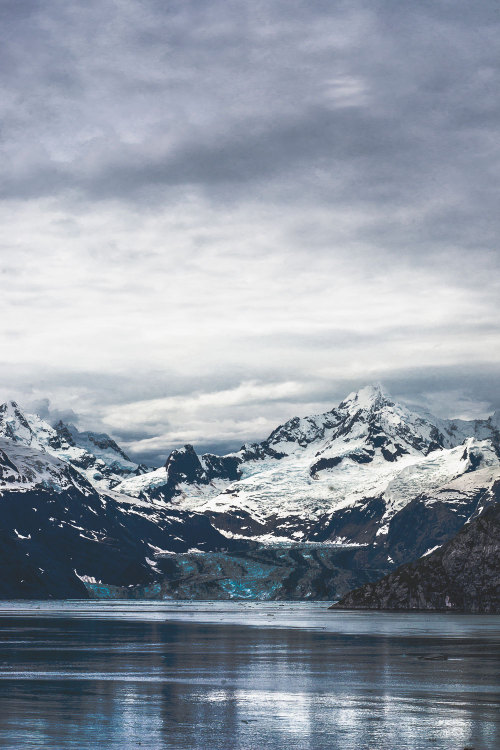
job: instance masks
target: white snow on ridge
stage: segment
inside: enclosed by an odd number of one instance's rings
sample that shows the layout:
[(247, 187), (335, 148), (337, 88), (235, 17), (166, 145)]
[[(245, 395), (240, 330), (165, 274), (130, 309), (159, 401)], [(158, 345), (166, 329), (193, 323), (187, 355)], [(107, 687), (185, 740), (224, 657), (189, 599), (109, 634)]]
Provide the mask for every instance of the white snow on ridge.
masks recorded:
[(492, 469), (492, 476), (497, 475), (500, 464), (490, 441), (478, 441), (473, 438), (468, 438), (464, 444), (451, 449), (433, 452), (423, 460), (401, 470), (388, 485), (383, 495), (387, 508), (384, 518), (390, 518), (412, 499), (427, 492), (434, 492), (440, 488), (445, 487), (458, 478), (462, 479), (462, 485), (466, 485), (468, 480), (463, 477), (473, 476), (475, 472), (467, 473), (471, 467), (471, 454), (476, 457), (482, 467)]
[(55, 457), (43, 453), (23, 444), (0, 438), (0, 451), (9, 461), (0, 474), (0, 494), (6, 490), (26, 491), (40, 487), (60, 492), (75, 484), (68, 473), (66, 464)]
[[(489, 484), (499, 475), (499, 460), (489, 440), (478, 440), (472, 436), (457, 446), (450, 435), (441, 434), (429, 419), (393, 402), (378, 387), (369, 387), (347, 397), (338, 408), (324, 414), (306, 418), (294, 418), (276, 430), (259, 446), (245, 445), (238, 455), (243, 459), (239, 467), (242, 475), (238, 481), (215, 480), (209, 484), (179, 484), (171, 504), (190, 511), (222, 514), (247, 513), (255, 520), (263, 524), (270, 519), (291, 519), (281, 527), (290, 526), (289, 541), (303, 533), (293, 529), (294, 520), (315, 521), (333, 512), (363, 504), (370, 498), (382, 497), (387, 507), (378, 534), (386, 534), (390, 518), (413, 499), (426, 493), (453, 502), (477, 491), (477, 481)], [(165, 468), (125, 480), (117, 487), (117, 491), (147, 497), (149, 491), (161, 489), (168, 477)], [(252, 538), (261, 540), (261, 535), (247, 534)], [(439, 448), (438, 439), (449, 447)]]
[[(44, 452), (70, 463), (92, 484), (97, 488), (104, 491), (121, 481), (124, 475), (136, 471), (139, 465), (127, 459), (118, 447), (113, 448), (109, 436), (87, 432), (80, 432), (72, 425), (64, 425), (62, 434), (37, 415), (24, 412), (14, 401), (0, 405), (0, 436), (19, 444), (29, 446), (36, 450)], [(68, 435), (66, 440), (64, 434)]]
[(421, 557), (425, 557), (431, 554), (441, 547), (441, 545), (437, 545), (427, 550)]
[(144, 490), (153, 490), (166, 484), (167, 480), (167, 472), (165, 467), (161, 467), (157, 469), (144, 474), (127, 478), (122, 481), (115, 489), (119, 492), (134, 497), (138, 497)]
[[(463, 476), (469, 466), (468, 460), (463, 459), (464, 446), (433, 452), (426, 457), (417, 454), (402, 456), (399, 461), (392, 463), (379, 458), (368, 464), (358, 464), (350, 459), (343, 460), (337, 467), (315, 479), (308, 474), (312, 455), (306, 450), (302, 457), (291, 456), (280, 460), (268, 459), (260, 462), (260, 472), (253, 465), (251, 473), (240, 480), (230, 484), (219, 494), (204, 487), (183, 487), (183, 494), (174, 500), (181, 508), (201, 512), (208, 511), (230, 513), (236, 510), (245, 510), (258, 520), (263, 521), (267, 518), (291, 516), (306, 519), (317, 519), (327, 513), (353, 506), (369, 497), (382, 496), (387, 504), (386, 518), (388, 519), (413, 499), (426, 491), (434, 491)], [(500, 463), (488, 441), (479, 442), (472, 439), (467, 444), (482, 455), (482, 465), (488, 466), (492, 477), (498, 475)]]
[[(169, 470), (164, 467), (139, 475), (114, 474), (115, 469), (127, 473), (136, 467), (106, 435), (79, 432), (69, 424), (57, 430), (35, 415), (25, 415), (13, 401), (0, 407), (0, 451), (3, 441), (13, 466), (0, 464), (0, 493), (3, 487), (25, 489), (35, 486), (53, 487), (57, 491), (78, 482), (78, 471), (101, 492), (102, 503), (108, 497), (119, 503), (128, 513), (151, 516), (165, 507), (228, 517), (238, 515), (242, 520), (236, 532), (222, 531), (230, 538), (249, 538), (272, 543), (295, 543), (305, 538), (307, 527), (335, 512), (350, 508), (363, 508), (371, 499), (380, 498), (385, 504), (385, 512), (378, 528), (378, 535), (386, 534), (390, 519), (416, 497), (423, 496), (429, 503), (443, 501), (458, 505), (475, 496), (481, 488), (489, 488), (500, 475), (500, 461), (491, 443), (500, 417), (471, 424), (438, 420), (393, 402), (379, 387), (370, 386), (350, 395), (335, 408), (323, 414), (291, 419), (259, 444), (246, 445), (239, 451), (223, 458), (238, 462), (241, 479), (234, 481), (214, 477), (220, 469), (213, 456), (201, 457), (201, 468), (190, 475), (182, 472), (169, 476)], [(261, 533), (252, 530), (245, 517), (268, 527)], [(77, 469), (72, 474), (67, 472), (63, 462), (69, 462)], [(180, 457), (198, 461), (191, 447), (189, 453)], [(276, 534), (267, 532), (277, 520), (280, 526)], [(332, 541), (343, 544), (350, 541), (340, 536)], [(88, 486), (83, 480), (81, 489), (88, 492)]]

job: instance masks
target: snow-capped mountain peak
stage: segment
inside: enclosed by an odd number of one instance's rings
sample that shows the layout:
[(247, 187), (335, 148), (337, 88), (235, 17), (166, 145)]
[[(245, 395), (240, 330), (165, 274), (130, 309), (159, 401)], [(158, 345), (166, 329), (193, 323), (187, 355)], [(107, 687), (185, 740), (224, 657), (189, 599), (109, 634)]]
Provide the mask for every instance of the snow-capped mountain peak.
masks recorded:
[(295, 417), (277, 428), (261, 443), (244, 445), (238, 455), (244, 461), (268, 458), (282, 459), (293, 454), (302, 454), (305, 449), (314, 450), (314, 455), (325, 460), (312, 469), (312, 474), (320, 468), (329, 468), (329, 459), (335, 459), (336, 463), (346, 457), (359, 463), (369, 462), (380, 455), (387, 461), (394, 461), (403, 455), (415, 453), (426, 455), (433, 450), (457, 443), (444, 437), (434, 423), (392, 400), (380, 386), (368, 386), (350, 394), (336, 407), (322, 414), (305, 417)]
[[(237, 452), (224, 456), (197, 456), (192, 445), (173, 452), (163, 470), (124, 480), (117, 489), (125, 494), (164, 501), (189, 510), (203, 510), (220, 530), (235, 532), (244, 537), (304, 539), (310, 538), (355, 539), (362, 519), (377, 531), (424, 490), (431, 492), (465, 475), (480, 469), (489, 484), (498, 473), (500, 463), (491, 440), (492, 432), (483, 435), (478, 426), (468, 422), (453, 431), (446, 422), (420, 413), (394, 401), (380, 386), (368, 386), (348, 396), (336, 407), (322, 414), (293, 418), (278, 427), (263, 442), (245, 445)], [(360, 521), (334, 525), (331, 518), (349, 518), (354, 514)]]
[(54, 429), (37, 415), (28, 414), (23, 411), (15, 401), (8, 401), (0, 406), (0, 436), (28, 446), (43, 450), (56, 438)]
[(19, 490), (25, 492), (38, 488), (52, 491), (58, 494), (74, 486), (85, 495), (91, 494), (94, 490), (84, 477), (66, 462), (47, 452), (37, 449), (23, 441), (14, 441), (10, 439), (0, 438), (0, 496), (5, 491)]
[(357, 391), (351, 392), (339, 405), (339, 410), (347, 409), (351, 411), (353, 409), (369, 411), (376, 406), (379, 406), (385, 402), (394, 404), (380, 384), (374, 385), (368, 385), (363, 387)]
[(79, 431), (75, 425), (59, 421), (54, 428), (61, 442), (69, 446), (82, 448), (104, 461), (109, 466), (129, 473), (134, 472), (137, 468), (137, 464), (133, 462), (118, 444), (107, 434), (88, 431)]
[(125, 454), (112, 438), (105, 434), (79, 431), (74, 425), (67, 425), (60, 421), (54, 427), (37, 415), (26, 412), (13, 400), (0, 405), (0, 437), (45, 452), (71, 464), (76, 468), (92, 483), (100, 489), (105, 489), (118, 483), (125, 477), (143, 470)]

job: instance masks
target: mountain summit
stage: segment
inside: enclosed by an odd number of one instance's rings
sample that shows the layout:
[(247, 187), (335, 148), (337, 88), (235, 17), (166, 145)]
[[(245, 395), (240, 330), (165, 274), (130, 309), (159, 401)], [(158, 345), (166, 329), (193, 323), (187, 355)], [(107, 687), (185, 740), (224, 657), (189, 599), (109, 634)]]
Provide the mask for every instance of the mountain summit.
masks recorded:
[(21, 444), (50, 454), (70, 463), (82, 473), (96, 487), (104, 489), (116, 485), (125, 477), (144, 471), (144, 468), (131, 460), (112, 438), (103, 433), (81, 432), (73, 425), (60, 421), (53, 427), (37, 415), (24, 412), (14, 400), (0, 405), (0, 436)]
[[(204, 513), (221, 532), (239, 538), (266, 541), (304, 541), (333, 544), (372, 544), (394, 539), (393, 527), (410, 512), (409, 507), (429, 519), (430, 539), (440, 538), (445, 519), (451, 530), (457, 530), (478, 508), (478, 504), (489, 492), (500, 467), (495, 441), (497, 434), (491, 420), (467, 423), (433, 419), (394, 401), (378, 386), (368, 386), (349, 395), (336, 407), (322, 414), (294, 418), (276, 428), (263, 442), (243, 445), (239, 451), (220, 457), (209, 454), (198, 457), (191, 445), (173, 453), (163, 468), (123, 480), (115, 490), (146, 500), (158, 500), (176, 507)], [(422, 527), (411, 543), (407, 537), (408, 550), (426, 552), (426, 533)], [(173, 474), (173, 466), (186, 468)], [(214, 471), (214, 467), (224, 467), (226, 471)]]

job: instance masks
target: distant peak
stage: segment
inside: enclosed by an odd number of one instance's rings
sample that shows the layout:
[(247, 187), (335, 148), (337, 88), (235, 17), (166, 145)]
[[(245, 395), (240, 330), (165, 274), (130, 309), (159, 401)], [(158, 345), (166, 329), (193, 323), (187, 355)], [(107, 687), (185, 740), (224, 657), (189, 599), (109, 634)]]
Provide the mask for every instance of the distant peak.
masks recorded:
[(347, 407), (355, 404), (358, 408), (365, 409), (371, 408), (376, 402), (382, 399), (388, 399), (388, 396), (381, 385), (377, 383), (378, 384), (368, 385), (363, 387), (357, 391), (351, 393), (341, 402), (340, 407)]
[(167, 472), (168, 480), (171, 484), (175, 484), (180, 481), (185, 481), (199, 483), (207, 483), (208, 481), (206, 474), (196, 452), (191, 444), (187, 444), (181, 449), (172, 451), (165, 464)]
[(358, 398), (367, 397), (372, 397), (372, 398), (386, 395), (382, 386), (380, 383), (375, 383), (377, 384), (367, 385), (362, 388), (357, 392)]
[(79, 434), (79, 430), (78, 429), (74, 424), (69, 422), (64, 422), (61, 418), (54, 427), (57, 429), (61, 428), (66, 430), (75, 436)]
[(8, 418), (13, 418), (22, 422), (25, 422), (29, 415), (19, 406), (17, 402), (13, 400), (9, 400), (0, 406), (0, 414), (4, 415)]
[(20, 408), (18, 404), (14, 400), (10, 400), (0, 405), (0, 412), (4, 413), (8, 411), (14, 410), (15, 411), (20, 411)]

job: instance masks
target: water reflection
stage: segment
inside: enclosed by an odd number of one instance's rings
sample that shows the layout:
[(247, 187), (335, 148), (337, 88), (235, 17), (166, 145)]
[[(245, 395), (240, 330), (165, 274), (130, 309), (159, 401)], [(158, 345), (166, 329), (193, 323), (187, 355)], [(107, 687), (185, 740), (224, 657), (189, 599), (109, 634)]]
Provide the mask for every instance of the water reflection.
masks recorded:
[[(272, 605), (251, 612), (252, 628), (241, 624), (249, 610), (233, 605), (201, 607), (198, 622), (195, 606), (175, 608), (174, 615), (160, 605), (147, 609), (147, 616), (115, 610), (109, 615), (90, 603), (72, 611), (66, 604), (62, 615), (56, 604), (42, 610), (5, 608), (0, 614), (0, 748), (122, 748), (233, 750), (297, 748), (315, 750), (419, 750), (425, 748), (494, 750), (500, 746), (498, 673), (500, 664), (500, 618), (448, 616), (424, 617), (337, 613), (325, 613), (324, 606)], [(278, 620), (270, 626), (267, 615), (274, 614)]]

